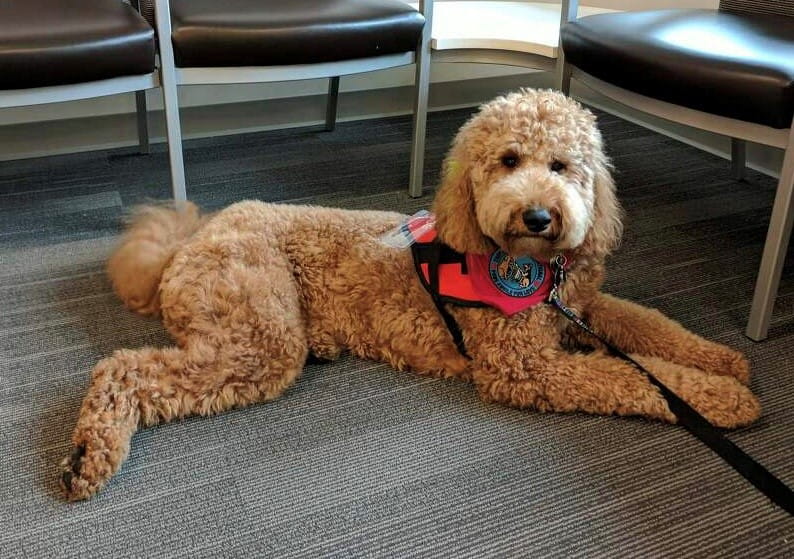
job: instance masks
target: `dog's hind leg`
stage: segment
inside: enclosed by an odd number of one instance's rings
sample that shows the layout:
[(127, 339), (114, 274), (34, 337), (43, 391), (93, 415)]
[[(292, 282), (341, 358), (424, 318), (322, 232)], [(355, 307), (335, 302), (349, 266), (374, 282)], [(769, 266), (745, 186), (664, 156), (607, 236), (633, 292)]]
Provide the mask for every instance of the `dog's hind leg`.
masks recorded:
[(206, 285), (224, 291), (225, 297), (213, 296), (198, 300), (190, 287), (180, 290), (180, 297), (172, 302), (172, 313), (191, 317), (183, 326), (180, 347), (122, 350), (97, 364), (72, 437), (73, 451), (62, 463), (61, 486), (69, 499), (89, 498), (117, 471), (128, 454), (131, 437), (139, 427), (195, 414), (205, 415), (252, 403), (274, 399), (293, 383), (304, 366), (309, 351), (296, 287), (285, 266), (273, 265), (267, 272), (231, 265), (201, 275)]
[(649, 356), (656, 357), (688, 367), (699, 369), (709, 374), (731, 376), (746, 384), (749, 380), (749, 366), (742, 354), (726, 346), (709, 341), (689, 331), (657, 310), (648, 308), (635, 303), (601, 293), (596, 296), (586, 310), (586, 318), (597, 332), (601, 333), (624, 351)]

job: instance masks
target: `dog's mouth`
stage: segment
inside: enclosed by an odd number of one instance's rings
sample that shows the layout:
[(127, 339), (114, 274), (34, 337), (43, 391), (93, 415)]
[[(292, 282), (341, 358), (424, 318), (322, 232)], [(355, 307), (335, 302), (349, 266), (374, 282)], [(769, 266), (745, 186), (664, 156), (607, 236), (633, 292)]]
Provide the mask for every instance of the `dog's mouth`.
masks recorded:
[(559, 235), (551, 231), (546, 231), (538, 233), (530, 232), (506, 232), (505, 239), (508, 242), (514, 242), (523, 239), (542, 239), (550, 243), (554, 243), (559, 239)]
[(500, 247), (509, 254), (515, 257), (522, 256), (528, 256), (538, 260), (545, 261), (552, 257), (557, 251), (557, 243), (559, 236), (550, 232), (535, 233), (527, 232), (522, 232), (518, 233), (506, 233)]
[(536, 259), (544, 259), (550, 254), (554, 253), (557, 244), (558, 236), (548, 232), (538, 233), (524, 233), (508, 234), (504, 236), (502, 249), (514, 256), (525, 255), (530, 256)]

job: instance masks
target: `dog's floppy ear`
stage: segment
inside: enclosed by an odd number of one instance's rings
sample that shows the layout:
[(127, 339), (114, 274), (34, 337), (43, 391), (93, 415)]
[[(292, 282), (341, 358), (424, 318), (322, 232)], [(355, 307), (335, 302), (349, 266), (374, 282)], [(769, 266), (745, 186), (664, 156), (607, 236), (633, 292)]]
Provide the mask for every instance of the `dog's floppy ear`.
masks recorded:
[(619, 245), (623, 230), (622, 220), (623, 212), (616, 195), (616, 188), (611, 172), (611, 166), (604, 153), (599, 153), (596, 158), (594, 167), (595, 173), (594, 182), (595, 200), (593, 226), (590, 231), (586, 242), (589, 246), (589, 252), (598, 256), (605, 256), (612, 252)]
[(462, 148), (459, 144), (453, 147), (444, 162), (442, 169), (442, 181), (434, 200), (433, 209), (436, 219), (436, 227), (440, 240), (458, 252), (487, 253), (493, 248), (482, 233), (476, 218), (473, 192), (470, 169)]

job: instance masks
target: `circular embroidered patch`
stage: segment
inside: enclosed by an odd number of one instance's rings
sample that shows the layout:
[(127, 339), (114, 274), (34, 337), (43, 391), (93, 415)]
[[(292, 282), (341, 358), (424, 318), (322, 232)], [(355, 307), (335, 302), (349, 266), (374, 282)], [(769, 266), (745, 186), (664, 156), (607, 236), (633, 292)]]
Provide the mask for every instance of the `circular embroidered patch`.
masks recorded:
[(533, 258), (526, 256), (514, 258), (501, 250), (497, 250), (491, 256), (489, 263), (489, 273), (491, 280), (497, 289), (512, 297), (528, 297), (537, 291), (544, 282), (546, 274), (545, 267)]

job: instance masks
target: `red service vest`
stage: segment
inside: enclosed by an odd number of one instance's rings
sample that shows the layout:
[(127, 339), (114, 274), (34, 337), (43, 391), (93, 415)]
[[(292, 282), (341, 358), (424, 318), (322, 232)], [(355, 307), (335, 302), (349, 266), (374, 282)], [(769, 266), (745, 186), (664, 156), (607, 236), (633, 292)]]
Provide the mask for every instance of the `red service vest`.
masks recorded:
[[(420, 235), (412, 246), (415, 267), (422, 284), (431, 294), (437, 293), (442, 302), (471, 307), (492, 306), (509, 316), (546, 301), (550, 293), (553, 281), (553, 274), (549, 264), (540, 262), (528, 256), (513, 258), (499, 248), (488, 254), (460, 254), (437, 240), (437, 234), (434, 228)], [(412, 234), (431, 218), (411, 219), (404, 227)]]

